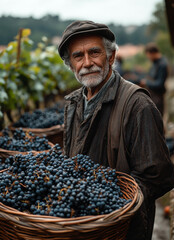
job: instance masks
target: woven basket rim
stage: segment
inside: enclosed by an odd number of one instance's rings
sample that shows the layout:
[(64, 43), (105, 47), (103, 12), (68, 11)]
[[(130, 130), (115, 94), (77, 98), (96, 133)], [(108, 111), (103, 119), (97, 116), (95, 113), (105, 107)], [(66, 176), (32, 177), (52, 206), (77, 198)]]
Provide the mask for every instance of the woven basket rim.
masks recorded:
[[(19, 154), (26, 155), (32, 152), (32, 153), (36, 155), (36, 154), (44, 152), (49, 152), (47, 151), (52, 150), (50, 149), (49, 149), (41, 151), (32, 150), (30, 151), (24, 152), (9, 150), (1, 148), (0, 148), (0, 155), (2, 153), (6, 154), (10, 156), (11, 155), (18, 155)], [(48, 143), (51, 147), (52, 148), (55, 146), (52, 142), (48, 142)]]
[[(93, 215), (95, 216), (90, 215), (81, 217), (71, 218), (63, 218), (51, 216), (41, 215), (35, 215), (17, 210), (11, 207), (7, 206), (0, 202), (0, 212), (4, 211), (5, 212), (12, 215), (21, 218), (19, 217), (26, 219), (22, 222), (30, 221), (32, 223), (37, 223), (35, 222), (44, 223), (56, 223), (60, 225), (72, 226), (72, 225), (76, 224), (84, 226), (86, 224), (92, 223), (97, 225), (110, 224), (117, 222), (115, 221), (119, 221), (122, 219), (126, 219), (134, 215), (134, 213), (138, 210), (142, 203), (144, 198), (142, 193), (138, 185), (132, 177), (125, 173), (120, 172), (116, 171), (118, 179), (120, 178), (118, 177), (128, 180), (133, 183), (136, 189), (136, 193), (133, 200), (129, 203), (127, 204), (123, 207), (108, 214), (102, 215)], [(1, 173), (6, 170), (2, 170), (0, 173)]]
[(61, 124), (57, 125), (56, 125), (49, 128), (33, 128), (19, 127), (15, 127), (12, 125), (11, 124), (8, 128), (12, 131), (16, 130), (17, 129), (22, 128), (23, 130), (24, 131), (36, 133), (44, 133), (42, 134), (52, 131), (57, 131), (55, 130), (59, 131), (63, 131), (64, 127), (64, 124), (60, 125)]

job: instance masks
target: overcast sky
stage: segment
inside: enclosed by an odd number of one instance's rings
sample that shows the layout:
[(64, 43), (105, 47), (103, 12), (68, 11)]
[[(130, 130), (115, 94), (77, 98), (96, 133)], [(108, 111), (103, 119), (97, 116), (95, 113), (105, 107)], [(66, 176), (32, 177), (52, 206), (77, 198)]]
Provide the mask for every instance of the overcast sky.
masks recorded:
[(51, 14), (58, 15), (63, 19), (87, 19), (100, 22), (107, 23), (123, 24), (125, 25), (134, 24), (138, 24), (148, 23), (150, 20), (153, 12), (155, 8), (156, 3), (163, 1), (161, 0), (0, 0), (0, 15), (11, 15), (24, 17), (31, 16), (38, 18), (47, 14)]

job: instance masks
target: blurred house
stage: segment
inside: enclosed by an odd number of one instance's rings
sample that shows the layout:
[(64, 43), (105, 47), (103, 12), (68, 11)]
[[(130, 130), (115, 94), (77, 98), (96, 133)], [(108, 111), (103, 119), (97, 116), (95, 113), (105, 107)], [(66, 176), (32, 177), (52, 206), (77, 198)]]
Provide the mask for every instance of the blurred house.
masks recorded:
[(127, 58), (132, 57), (139, 53), (143, 52), (144, 46), (142, 45), (137, 45), (128, 44), (120, 46), (119, 45), (119, 49), (118, 52), (121, 57), (122, 55), (122, 58)]

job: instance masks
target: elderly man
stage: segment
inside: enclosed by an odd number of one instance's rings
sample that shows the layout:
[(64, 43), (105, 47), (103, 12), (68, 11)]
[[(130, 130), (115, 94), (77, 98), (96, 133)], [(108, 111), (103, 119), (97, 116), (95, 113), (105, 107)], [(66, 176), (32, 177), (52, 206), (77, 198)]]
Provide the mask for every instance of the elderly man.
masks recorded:
[(150, 240), (152, 234), (155, 211), (155, 199), (161, 196), (171, 189), (174, 185), (174, 171), (165, 142), (163, 134), (163, 123), (161, 118), (159, 112), (151, 100), (147, 91), (121, 78), (117, 72), (112, 70), (116, 52), (115, 36), (106, 25), (95, 23), (91, 21), (76, 21), (67, 27), (63, 34), (62, 40), (59, 46), (59, 53), (62, 58), (74, 73), (77, 79), (83, 86), (66, 97), (65, 118), (64, 150), (66, 155), (72, 157), (79, 153), (89, 155), (93, 161), (105, 166), (109, 166), (119, 171), (127, 173), (133, 176), (139, 185), (144, 195), (144, 201), (141, 208), (134, 217), (131, 223), (127, 239), (136, 240)]

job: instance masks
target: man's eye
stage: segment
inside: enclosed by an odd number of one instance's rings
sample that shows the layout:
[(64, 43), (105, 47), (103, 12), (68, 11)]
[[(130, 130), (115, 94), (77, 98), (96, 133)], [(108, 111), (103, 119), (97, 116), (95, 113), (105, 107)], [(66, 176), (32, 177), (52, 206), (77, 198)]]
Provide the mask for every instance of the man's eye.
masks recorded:
[(80, 54), (76, 55), (74, 57), (76, 61), (79, 61), (84, 57)]
[(100, 55), (100, 51), (92, 51), (90, 54), (91, 57), (98, 57)]

